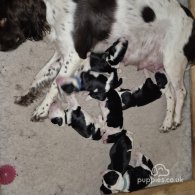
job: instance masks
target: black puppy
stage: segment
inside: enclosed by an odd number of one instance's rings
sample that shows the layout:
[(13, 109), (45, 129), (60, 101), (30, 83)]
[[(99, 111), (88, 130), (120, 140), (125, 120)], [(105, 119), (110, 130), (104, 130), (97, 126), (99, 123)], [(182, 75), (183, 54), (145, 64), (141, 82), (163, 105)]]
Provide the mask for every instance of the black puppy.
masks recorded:
[[(124, 131), (115, 134), (103, 136), (107, 143), (114, 143), (110, 151), (110, 155), (111, 163), (108, 167), (108, 170), (104, 173), (102, 181), (102, 185), (100, 189), (103, 194), (111, 194), (121, 192), (130, 192), (141, 189), (147, 186), (151, 181), (151, 173), (153, 168), (153, 164), (150, 159), (149, 159), (140, 153), (137, 153), (133, 158), (131, 154), (132, 146), (132, 141), (131, 137), (127, 136), (126, 130), (122, 130)], [(133, 166), (129, 164), (134, 164)]]
[(155, 74), (156, 84), (153, 82), (151, 78), (146, 79), (146, 80), (142, 87), (141, 87), (134, 91), (133, 92), (128, 89), (121, 89), (119, 92), (123, 106), (123, 110), (128, 109), (128, 108), (138, 106), (138, 107), (143, 106), (152, 102), (158, 99), (162, 96), (162, 91), (165, 87), (167, 83), (167, 79), (165, 74), (158, 72)]

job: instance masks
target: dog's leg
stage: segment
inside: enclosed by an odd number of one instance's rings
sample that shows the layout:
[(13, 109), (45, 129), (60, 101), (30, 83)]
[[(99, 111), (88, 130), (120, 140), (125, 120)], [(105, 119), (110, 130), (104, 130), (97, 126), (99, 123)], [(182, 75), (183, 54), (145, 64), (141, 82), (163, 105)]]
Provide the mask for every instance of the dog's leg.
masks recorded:
[(172, 88), (172, 85), (169, 83), (168, 83), (165, 89), (166, 90), (162, 90), (165, 94), (167, 105), (166, 115), (162, 126), (160, 127), (160, 131), (161, 133), (165, 133), (169, 131), (171, 129), (173, 121), (173, 117), (175, 105), (175, 99), (174, 92)]
[(184, 85), (184, 81), (183, 79), (186, 66), (187, 62), (185, 63), (184, 61), (184, 64), (180, 66), (180, 71), (179, 69), (169, 70), (170, 72), (170, 80), (175, 92), (176, 100), (175, 110), (173, 120), (172, 129), (174, 130), (179, 126), (181, 125), (181, 121), (182, 111), (183, 106), (186, 94), (186, 90)]
[(41, 91), (45, 86), (49, 85), (51, 81), (55, 78), (60, 70), (61, 65), (60, 62), (60, 57), (57, 51), (56, 51), (53, 56), (50, 60), (41, 70), (36, 76), (27, 94), (23, 96), (19, 96), (15, 98), (15, 103), (20, 105), (27, 106), (34, 102), (34, 101), (39, 95)]
[[(171, 107), (169, 116), (171, 117), (172, 116), (173, 117), (172, 121), (172, 125), (170, 121), (169, 120), (167, 124), (166, 120), (163, 125), (163, 131), (166, 131), (170, 129), (176, 129), (181, 123), (181, 117), (183, 105), (186, 93), (186, 92), (183, 81), (184, 74), (187, 64), (187, 60), (183, 55), (179, 53), (178, 55), (173, 56), (172, 60), (169, 59), (166, 63), (166, 60), (164, 65), (165, 69), (165, 70), (169, 78), (170, 83), (173, 87), (175, 94), (175, 109), (173, 105)], [(168, 119), (168, 116), (166, 116), (165, 120)]]
[(75, 50), (70, 50), (72, 51), (68, 52), (67, 58), (64, 60), (59, 73), (57, 77), (53, 82), (50, 89), (42, 103), (36, 108), (31, 119), (33, 121), (39, 121), (47, 117), (51, 104), (53, 103), (56, 98), (58, 94), (58, 90), (56, 80), (59, 77), (67, 77), (71, 76), (73, 72), (77, 69), (80, 61), (80, 59), (78, 55)]

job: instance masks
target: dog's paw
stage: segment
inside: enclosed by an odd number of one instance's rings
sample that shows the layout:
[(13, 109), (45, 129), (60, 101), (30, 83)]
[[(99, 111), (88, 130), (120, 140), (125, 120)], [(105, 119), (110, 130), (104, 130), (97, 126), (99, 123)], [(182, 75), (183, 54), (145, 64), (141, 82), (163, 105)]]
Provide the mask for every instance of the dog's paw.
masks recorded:
[(170, 126), (162, 125), (160, 128), (160, 133), (167, 133), (171, 131), (172, 130), (172, 126)]
[(181, 124), (182, 123), (175, 122), (174, 121), (171, 129), (174, 130), (176, 130)]
[(159, 133), (166, 133), (170, 132), (171, 128), (172, 127), (167, 127), (163, 125), (161, 126), (159, 131), (161, 132)]
[(14, 103), (22, 106), (28, 106), (34, 102), (37, 97), (37, 93), (35, 88), (31, 88), (33, 89), (30, 89), (28, 93), (23, 96), (15, 96), (15, 100)]
[(43, 105), (39, 105), (41, 106), (37, 107), (33, 113), (32, 118), (31, 116), (31, 121), (34, 122), (38, 122), (42, 121), (47, 118), (49, 110), (47, 109), (49, 108)]

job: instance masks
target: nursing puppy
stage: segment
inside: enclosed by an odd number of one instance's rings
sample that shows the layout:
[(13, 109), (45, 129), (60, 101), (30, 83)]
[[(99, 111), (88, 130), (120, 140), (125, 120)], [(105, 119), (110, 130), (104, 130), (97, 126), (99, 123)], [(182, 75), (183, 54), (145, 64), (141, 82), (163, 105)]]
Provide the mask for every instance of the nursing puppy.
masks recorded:
[(69, 102), (70, 104), (68, 109), (64, 111), (63, 110), (59, 101), (53, 103), (49, 111), (49, 117), (51, 121), (53, 124), (57, 124), (58, 126), (62, 126), (66, 125), (70, 126), (82, 136), (82, 137), (94, 140), (99, 140), (101, 139), (104, 132), (104, 130), (102, 130), (98, 120), (92, 117), (85, 111), (81, 108), (76, 99), (74, 96), (68, 97), (68, 96), (66, 97), (70, 99)]
[(88, 91), (90, 96), (94, 98), (96, 97), (96, 94), (101, 93), (105, 93), (109, 91), (110, 89), (114, 89), (118, 87), (122, 84), (122, 79), (118, 79), (117, 69), (119, 66), (119, 64), (123, 59), (127, 50), (128, 46), (128, 41), (123, 38), (121, 38), (112, 44), (105, 52), (101, 53), (92, 53), (89, 55), (87, 60), (85, 60), (83, 65), (82, 66), (81, 70), (77, 71), (74, 75), (68, 78), (64, 77), (62, 78), (58, 78), (57, 82), (64, 91), (68, 94), (70, 94), (74, 92), (83, 91)]
[(165, 74), (158, 72), (155, 75), (156, 84), (153, 82), (151, 78), (146, 79), (145, 83), (140, 87), (137, 89), (133, 91), (132, 91), (128, 89), (122, 89), (119, 91), (118, 92), (121, 99), (123, 110), (125, 110), (131, 107), (133, 107), (138, 106), (138, 107), (146, 105), (158, 99), (162, 96), (162, 92), (167, 84), (167, 78)]
[[(102, 185), (99, 190), (104, 194), (109, 194), (121, 192), (130, 192), (141, 189), (147, 186), (150, 182), (151, 172), (153, 168), (153, 165), (150, 159), (139, 153), (138, 153), (132, 157), (131, 153), (132, 149), (132, 139), (124, 129), (123, 131), (114, 133), (112, 132), (107, 132), (103, 135), (102, 139), (104, 139), (105, 143), (114, 143), (110, 151), (110, 156), (111, 162), (108, 166), (108, 170), (103, 174)], [(133, 166), (129, 164), (135, 164)]]

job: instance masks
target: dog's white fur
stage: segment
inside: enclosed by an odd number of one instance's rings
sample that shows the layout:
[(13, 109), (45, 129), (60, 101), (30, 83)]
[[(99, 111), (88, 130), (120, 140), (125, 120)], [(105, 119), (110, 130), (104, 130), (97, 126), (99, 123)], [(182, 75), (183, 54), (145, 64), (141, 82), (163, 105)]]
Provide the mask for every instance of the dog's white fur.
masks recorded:
[[(165, 93), (167, 101), (167, 107), (166, 116), (161, 129), (166, 131), (181, 124), (181, 117), (182, 109), (186, 92), (183, 81), (183, 76), (188, 62), (183, 53), (183, 47), (186, 43), (191, 33), (193, 20), (187, 16), (176, 0), (167, 1), (169, 0), (117, 0), (117, 10), (115, 14), (116, 21), (112, 26), (111, 34), (108, 39), (97, 44), (93, 51), (103, 51), (110, 45), (120, 37), (125, 37), (129, 42), (129, 47), (123, 63), (136, 65), (140, 68), (148, 67), (148, 65), (153, 65), (154, 70), (164, 67), (169, 80), (169, 83), (166, 88)], [(33, 120), (38, 120), (47, 116), (49, 108), (56, 97), (58, 92), (55, 78), (56, 76), (67, 77), (74, 73), (81, 61), (76, 51), (75, 51), (73, 39), (71, 33), (73, 29), (74, 19), (74, 15), (77, 4), (70, 0), (44, 0), (47, 8), (47, 20), (51, 28), (51, 32), (48, 37), (52, 43), (54, 43), (56, 50), (55, 54), (42, 70), (37, 75), (31, 87), (31, 88), (36, 88), (46, 81), (53, 81), (50, 89), (42, 103), (33, 113)], [(148, 4), (154, 11), (156, 15), (156, 20), (152, 23), (145, 23), (140, 15), (140, 10)], [(45, 76), (50, 68), (54, 68), (57, 70), (51, 75)]]

